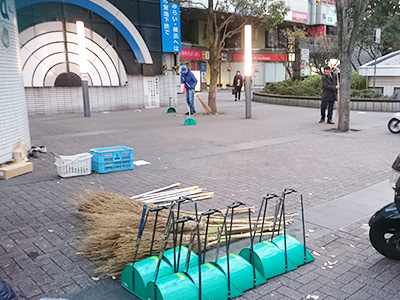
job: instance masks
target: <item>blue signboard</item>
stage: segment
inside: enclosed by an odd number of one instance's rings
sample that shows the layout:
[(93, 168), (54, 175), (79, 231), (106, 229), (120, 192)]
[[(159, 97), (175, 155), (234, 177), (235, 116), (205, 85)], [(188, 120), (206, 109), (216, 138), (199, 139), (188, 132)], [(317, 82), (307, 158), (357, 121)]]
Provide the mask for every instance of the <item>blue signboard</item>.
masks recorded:
[(164, 52), (181, 53), (181, 39), (180, 16), (180, 8), (178, 4), (174, 3), (168, 2), (168, 0), (160, 0), (161, 16), (162, 45), (162, 51)]
[(205, 62), (201, 62), (200, 69), (201, 72), (206, 72), (207, 63)]

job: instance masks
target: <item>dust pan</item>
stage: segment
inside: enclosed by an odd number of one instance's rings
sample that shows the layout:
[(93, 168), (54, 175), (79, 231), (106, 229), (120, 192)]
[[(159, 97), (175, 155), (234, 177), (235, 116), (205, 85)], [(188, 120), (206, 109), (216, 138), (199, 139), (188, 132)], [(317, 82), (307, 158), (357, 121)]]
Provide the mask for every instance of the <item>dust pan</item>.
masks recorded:
[(179, 273), (174, 273), (165, 277), (159, 278), (154, 282), (149, 282), (146, 289), (148, 297), (147, 299), (156, 300), (198, 300), (199, 290), (189, 277), (182, 273), (178, 272)]
[[(242, 295), (246, 291), (254, 287), (254, 279), (253, 266), (245, 259), (243, 257), (233, 253), (229, 253), (229, 258), (230, 279), (231, 283), (231, 298), (237, 297), (241, 295), (236, 293), (235, 292), (235, 288), (232, 289), (233, 285)], [(227, 256), (218, 259), (218, 267), (227, 275), (228, 270), (227, 265)], [(256, 268), (255, 273), (256, 278), (255, 285), (257, 286), (266, 283), (265, 279)]]
[[(126, 289), (141, 299), (148, 299), (148, 295), (146, 289), (147, 284), (154, 280), (154, 276), (157, 266), (158, 260), (158, 256), (152, 256), (140, 261), (139, 261), (134, 264), (130, 264), (125, 267), (122, 272), (121, 279), (121, 285)], [(169, 275), (173, 274), (173, 269), (167, 262), (162, 260), (160, 266), (158, 273), (158, 278), (162, 278)]]
[(167, 109), (166, 113), (176, 113), (176, 109), (173, 107), (172, 106), (172, 97), (169, 97), (169, 107)]
[(196, 120), (193, 118), (190, 117), (186, 119), (184, 123), (185, 126), (189, 126), (196, 125)]
[[(202, 299), (207, 300), (223, 300), (228, 299), (228, 283), (227, 278), (220, 268), (219, 268), (212, 263), (206, 263), (201, 265), (201, 285)], [(194, 283), (198, 289), (200, 289), (199, 280), (199, 270), (197, 266), (188, 270), (187, 275)]]
[[(275, 245), (285, 254), (285, 260), (288, 268), (289, 262), (291, 262), (297, 267), (310, 262), (314, 261), (314, 259), (307, 249), (306, 246), (305, 232), (304, 215), (303, 197), (300, 193), (301, 212), (302, 216), (301, 220), (302, 220), (303, 245), (297, 239), (290, 235), (286, 234), (286, 228), (284, 225), (284, 234), (278, 236), (272, 240)], [(283, 200), (282, 203), (283, 221), (285, 224), (285, 207), (284, 202), (285, 196), (291, 193), (298, 193), (292, 189), (285, 189), (282, 195)]]
[[(292, 270), (296, 269), (296, 267), (289, 259), (287, 262), (287, 269), (286, 266), (285, 259), (285, 255), (283, 251), (274, 243), (269, 241), (264, 241), (254, 245), (254, 263), (257, 270), (263, 275), (265, 279), (268, 279)], [(244, 249), (240, 252), (240, 256), (250, 262), (250, 247)]]
[[(179, 272), (179, 270), (184, 270), (186, 263), (186, 259), (188, 256), (188, 249), (186, 246), (182, 245), (180, 247), (180, 251), (181, 253), (179, 255), (179, 247), (175, 247), (175, 252), (173, 248), (168, 250), (164, 252), (163, 258), (164, 258), (173, 268), (175, 263), (176, 265), (176, 271)], [(198, 256), (193, 251), (190, 253), (189, 264), (189, 268), (195, 267), (198, 266)], [(174, 252), (175, 254), (175, 261), (174, 258)], [(178, 256), (179, 258), (179, 263), (178, 260)]]
[(297, 239), (290, 235), (286, 234), (287, 235), (280, 235), (276, 237), (273, 241), (276, 246), (283, 251), (285, 251), (285, 238), (286, 240), (286, 250), (288, 259), (295, 265), (298, 267), (304, 264), (314, 261), (313, 256), (309, 252)]
[(173, 107), (168, 107), (166, 113), (176, 113), (176, 109)]

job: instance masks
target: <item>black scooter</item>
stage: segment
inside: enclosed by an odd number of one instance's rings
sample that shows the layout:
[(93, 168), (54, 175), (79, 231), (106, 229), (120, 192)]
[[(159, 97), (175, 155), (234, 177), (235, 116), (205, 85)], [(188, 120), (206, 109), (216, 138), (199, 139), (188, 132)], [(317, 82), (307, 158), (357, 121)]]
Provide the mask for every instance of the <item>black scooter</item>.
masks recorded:
[(381, 254), (391, 259), (400, 260), (400, 154), (392, 165), (392, 172), (390, 178), (390, 183), (395, 192), (394, 198), (394, 202), (387, 205), (374, 214), (369, 221), (370, 230), (369, 235), (372, 246)]

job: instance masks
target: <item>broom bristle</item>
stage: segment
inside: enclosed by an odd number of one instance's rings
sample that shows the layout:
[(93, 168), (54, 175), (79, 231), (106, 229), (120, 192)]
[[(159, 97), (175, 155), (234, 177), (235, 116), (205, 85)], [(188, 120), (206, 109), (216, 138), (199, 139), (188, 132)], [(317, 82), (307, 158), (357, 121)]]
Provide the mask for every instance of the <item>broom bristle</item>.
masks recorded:
[[(100, 190), (84, 190), (77, 195), (76, 204), (80, 215), (84, 218), (87, 230), (81, 238), (80, 252), (93, 261), (100, 263), (96, 271), (101, 274), (109, 276), (115, 276), (120, 274), (125, 266), (133, 261), (134, 257), (139, 226), (144, 203), (138, 200), (130, 199), (122, 195)], [(155, 213), (149, 213), (147, 221), (141, 238), (141, 242), (136, 261), (149, 257), (151, 247)], [(159, 210), (152, 255), (158, 255), (161, 248), (167, 222), (169, 215), (169, 210)], [(209, 246), (217, 244), (217, 228), (222, 226), (223, 218), (214, 216), (210, 220), (207, 242)], [(244, 220), (238, 220), (238, 224), (234, 222), (232, 238), (240, 238), (239, 234), (249, 233), (249, 229)], [(188, 221), (185, 225), (183, 236), (183, 244), (187, 245), (190, 240), (191, 231), (197, 225), (192, 221)], [(202, 241), (205, 233), (205, 217), (199, 225)], [(167, 248), (173, 247), (172, 234), (170, 234), (167, 244)], [(194, 216), (193, 212), (181, 211), (180, 216)], [(191, 249), (197, 253), (197, 238)], [(270, 230), (272, 225), (265, 225), (264, 231)], [(148, 204), (148, 209), (156, 206)]]

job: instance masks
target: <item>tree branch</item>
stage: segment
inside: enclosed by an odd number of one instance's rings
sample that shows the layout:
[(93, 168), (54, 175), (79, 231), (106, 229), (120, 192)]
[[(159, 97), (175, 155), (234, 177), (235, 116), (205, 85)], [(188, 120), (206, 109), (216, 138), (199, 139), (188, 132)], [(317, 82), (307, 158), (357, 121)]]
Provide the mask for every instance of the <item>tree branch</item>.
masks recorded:
[(228, 18), (224, 18), (226, 19), (218, 26), (219, 31), (221, 31), (231, 23), (235, 20), (236, 16), (234, 14), (230, 14)]
[(356, 7), (353, 6), (353, 26), (348, 45), (347, 52), (350, 56), (354, 48), (358, 34), (358, 32), (362, 18), (361, 16), (362, 16), (366, 9), (367, 5), (367, 0), (356, 0), (358, 4), (355, 4)]
[[(203, 7), (203, 9), (207, 10), (207, 7), (201, 2), (192, 1), (188, 1), (184, 0), (186, 1), (179, 1), (180, 5), (182, 3), (188, 3), (196, 5), (199, 5)], [(171, 0), (168, 1), (174, 3), (176, 2), (172, 0)]]

